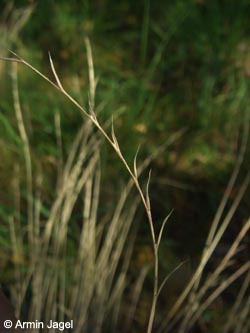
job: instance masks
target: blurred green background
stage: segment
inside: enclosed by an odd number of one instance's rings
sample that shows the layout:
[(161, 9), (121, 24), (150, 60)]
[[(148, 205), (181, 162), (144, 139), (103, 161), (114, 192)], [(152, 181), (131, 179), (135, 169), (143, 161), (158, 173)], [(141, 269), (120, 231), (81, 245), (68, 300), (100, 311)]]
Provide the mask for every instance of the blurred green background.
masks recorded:
[[(160, 264), (163, 275), (184, 259), (189, 259), (190, 272), (201, 254), (209, 227), (234, 166), (249, 112), (250, 40), (250, 2), (246, 0), (183, 0), (167, 1), (97, 0), (93, 1), (79, 0), (6, 1), (0, 0), (0, 55), (9, 56), (8, 49), (14, 51), (52, 78), (48, 57), (48, 50), (51, 54), (57, 71), (66, 89), (83, 105), (88, 105), (88, 73), (84, 38), (89, 37), (92, 48), (96, 75), (99, 79), (96, 94), (96, 107), (100, 121), (104, 123), (114, 114), (117, 137), (126, 159), (131, 163), (140, 144), (139, 162), (152, 154), (174, 134), (181, 130), (183, 134), (154, 158), (150, 166), (152, 170), (152, 180), (150, 188), (154, 220), (158, 230), (165, 216), (174, 209), (162, 242)], [(60, 112), (63, 140), (63, 154), (67, 154), (72, 139), (82, 121), (80, 113), (61, 96), (27, 68), (19, 66), (19, 86), (25, 121), (33, 151), (34, 165), (45, 170), (48, 176), (43, 189), (43, 195), (48, 203), (53, 194), (53, 179), (58, 158), (57, 154), (54, 118), (55, 112)], [(0, 215), (3, 222), (12, 211), (12, 193), (11, 186), (14, 162), (22, 159), (22, 151), (13, 109), (9, 63), (0, 62)], [(108, 146), (104, 145), (102, 152), (103, 181), (100, 210), (105, 211), (113, 208), (113, 202), (128, 178), (117, 158)], [(142, 208), (135, 222), (139, 224), (133, 266), (142, 267), (152, 259), (149, 231)], [(8, 231), (5, 223), (0, 224), (0, 238), (3, 250), (0, 259), (0, 280), (8, 284), (12, 279), (11, 259), (8, 244)], [(246, 194), (235, 218), (239, 224), (231, 228), (223, 243), (226, 247), (249, 213), (249, 202)], [(248, 170), (250, 155), (247, 148), (242, 172)], [(176, 281), (176, 289), (181, 288), (183, 281)], [(148, 176), (146, 172), (142, 176), (142, 184)], [(25, 181), (20, 169), (20, 180)], [(150, 289), (151, 277), (146, 286)], [(75, 209), (75, 218), (79, 212)]]

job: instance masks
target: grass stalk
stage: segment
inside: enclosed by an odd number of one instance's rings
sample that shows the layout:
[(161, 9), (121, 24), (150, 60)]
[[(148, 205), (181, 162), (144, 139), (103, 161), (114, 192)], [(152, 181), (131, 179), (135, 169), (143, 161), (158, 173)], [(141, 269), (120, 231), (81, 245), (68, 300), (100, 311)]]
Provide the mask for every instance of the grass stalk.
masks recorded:
[[(72, 103), (78, 108), (85, 117), (91, 121), (111, 146), (129, 174), (140, 196), (141, 200), (146, 212), (150, 230), (154, 255), (154, 281), (152, 302), (147, 329), (147, 333), (151, 333), (153, 328), (153, 324), (155, 316), (156, 307), (158, 295), (159, 281), (159, 266), (158, 249), (159, 245), (156, 238), (150, 203), (149, 193), (150, 173), (149, 175), (146, 194), (144, 194), (138, 178), (138, 174), (136, 164), (137, 153), (135, 156), (134, 161), (134, 171), (129, 166), (120, 148), (114, 129), (113, 122), (112, 123), (111, 134), (110, 136), (99, 122), (93, 109), (94, 105), (94, 99), (96, 83), (94, 75), (93, 58), (89, 41), (86, 38), (85, 42), (87, 51), (87, 57), (89, 65), (90, 95), (90, 107), (88, 112), (65, 90), (59, 78), (54, 66), (50, 53), (49, 56), (50, 65), (56, 81), (56, 84), (30, 64), (13, 52), (11, 52), (16, 58), (9, 58), (1, 57), (0, 59), (23, 64), (29, 68), (49, 83), (67, 98)], [(48, 247), (49, 236), (51, 232), (52, 225), (54, 218), (49, 221), (45, 235), (47, 234), (46, 241)], [(63, 233), (65, 236), (66, 228)]]

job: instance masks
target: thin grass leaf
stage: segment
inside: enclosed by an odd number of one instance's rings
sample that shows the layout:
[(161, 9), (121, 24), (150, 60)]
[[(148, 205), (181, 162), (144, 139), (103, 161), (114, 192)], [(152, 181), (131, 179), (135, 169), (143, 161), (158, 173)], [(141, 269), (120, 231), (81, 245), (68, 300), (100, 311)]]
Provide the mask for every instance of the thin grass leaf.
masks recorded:
[(157, 297), (158, 298), (160, 294), (166, 283), (173, 274), (187, 262), (187, 260), (184, 261), (177, 265), (177, 267), (175, 268), (165, 277), (158, 290)]
[(97, 118), (92, 106), (92, 102), (93, 103), (89, 94), (88, 94), (89, 110), (90, 115), (92, 120), (96, 123), (97, 123)]
[(56, 72), (52, 58), (50, 52), (48, 53), (49, 57), (50, 65), (55, 78), (59, 88), (63, 91), (64, 91), (64, 89), (58, 76)]
[(113, 116), (112, 118), (111, 127), (111, 131), (112, 141), (114, 146), (119, 153), (120, 153), (120, 149), (119, 144), (116, 137), (114, 129)]
[(140, 146), (141, 145), (139, 145), (136, 152), (134, 159), (133, 165), (134, 169), (134, 174), (136, 179), (138, 179), (137, 166), (137, 157), (139, 152)]
[(88, 38), (86, 38), (84, 39), (86, 48), (87, 56), (88, 67), (89, 77), (90, 95), (90, 101), (92, 106), (94, 107), (95, 103), (95, 92), (97, 84), (97, 81), (95, 80), (94, 65), (92, 51), (90, 42)]
[(151, 211), (151, 206), (149, 192), (149, 188), (151, 177), (151, 173), (152, 169), (151, 171), (150, 169), (147, 182), (146, 187), (146, 203), (149, 211), (150, 209)]
[(161, 240), (164, 229), (167, 222), (172, 214), (174, 210), (173, 208), (168, 215), (167, 215), (162, 224), (161, 227), (158, 237), (157, 242), (157, 246), (159, 247)]

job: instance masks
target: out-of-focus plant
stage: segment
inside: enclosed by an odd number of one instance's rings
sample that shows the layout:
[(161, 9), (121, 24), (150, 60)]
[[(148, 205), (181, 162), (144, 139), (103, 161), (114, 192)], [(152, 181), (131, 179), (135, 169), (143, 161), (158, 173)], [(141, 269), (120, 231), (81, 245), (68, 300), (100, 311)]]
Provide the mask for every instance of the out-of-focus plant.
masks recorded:
[[(16, 49), (20, 44), (19, 34), (27, 22), (29, 18), (32, 13), (34, 6), (30, 5), (26, 7), (19, 8), (15, 7), (14, 1), (9, 1), (1, 11), (0, 20), (0, 51), (2, 55), (6, 55), (9, 48)], [(4, 63), (0, 63), (0, 76), (3, 68)]]

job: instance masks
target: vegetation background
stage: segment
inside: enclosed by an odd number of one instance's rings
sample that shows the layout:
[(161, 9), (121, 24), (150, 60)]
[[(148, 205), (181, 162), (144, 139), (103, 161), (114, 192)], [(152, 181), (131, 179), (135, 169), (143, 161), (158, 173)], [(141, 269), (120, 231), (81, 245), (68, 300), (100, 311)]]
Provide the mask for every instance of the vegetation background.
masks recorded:
[[(95, 99), (95, 109), (102, 123), (108, 126), (112, 115), (118, 141), (128, 163), (132, 163), (139, 145), (138, 161), (143, 161), (148, 156), (154, 156), (148, 168), (152, 169), (150, 193), (155, 228), (159, 232), (163, 219), (173, 210), (162, 239), (159, 256), (161, 280), (182, 262), (186, 262), (169, 279), (160, 297), (157, 309), (156, 330), (165, 331), (161, 325), (169, 310), (191, 277), (200, 259), (212, 221), (235, 165), (249, 114), (250, 36), (250, 1), (216, 0), (135, 1), (129, 0), (74, 0), (8, 1), (0, 0), (0, 56), (10, 56), (7, 50), (12, 50), (54, 80), (49, 64), (48, 51), (52, 56), (55, 68), (65, 88), (83, 105), (88, 107), (89, 89), (88, 62), (84, 38), (88, 37), (92, 46), (95, 71), (98, 81)], [(33, 176), (31, 190), (27, 184), (27, 167), (24, 156), (25, 146), (15, 114), (14, 74), (9, 63), (0, 62), (0, 247), (0, 281), (19, 308), (19, 313), (26, 317), (34, 292), (27, 277), (32, 259), (30, 253), (36, 244), (28, 238), (29, 212), (26, 208), (36, 197), (38, 188), (42, 204), (39, 230), (46, 229), (46, 223), (59, 192), (60, 175), (72, 149), (72, 142), (85, 121), (73, 106), (32, 72), (21, 66), (18, 67), (18, 88), (23, 120), (28, 139)], [(143, 332), (151, 304), (153, 278), (151, 267), (154, 256), (145, 214), (140, 204), (133, 208), (137, 196), (133, 189), (123, 210), (132, 214), (124, 215), (121, 220), (128, 225), (128, 230), (118, 229), (124, 231), (124, 244), (110, 281), (110, 287), (119, 285), (118, 277), (122, 270), (127, 272), (122, 293), (107, 293), (98, 309), (112, 319), (109, 323), (103, 319), (96, 323), (94, 302), (86, 317), (91, 318), (85, 325), (86, 331), (120, 331), (124, 328), (119, 316), (128, 316), (132, 297), (136, 308), (126, 327), (135, 332)], [(120, 196), (129, 180), (123, 167), (108, 145), (104, 144), (94, 129), (84, 128), (82, 137), (89, 146), (82, 167), (88, 169), (90, 161), (93, 169), (92, 184), (85, 182), (71, 208), (64, 250), (65, 266), (69, 268), (78, 252), (79, 234), (86, 217), (87, 198), (92, 202), (96, 191), (89, 189), (101, 174), (98, 207), (96, 211), (97, 232), (111, 233), (107, 226)], [(235, 299), (242, 281), (238, 281), (216, 299), (189, 332), (217, 332)], [(249, 194), (247, 190), (205, 273), (209, 275), (230, 246), (249, 216)], [(228, 199), (227, 208), (232, 204), (249, 168), (250, 152), (247, 146), (238, 179)], [(239, 267), (249, 259), (249, 231), (232, 266)], [(70, 291), (77, 282), (72, 281), (66, 270), (63, 288)], [(59, 259), (62, 255), (59, 241), (48, 253), (58, 250), (56, 270), (61, 271)], [(43, 305), (50, 301), (49, 296), (32, 315), (44, 317)], [(113, 314), (118, 294), (120, 295), (120, 314)], [(106, 239), (103, 233), (97, 241), (100, 250)], [(146, 183), (148, 170), (141, 175), (141, 184)], [(17, 301), (25, 282), (26, 288), (22, 299)], [(61, 304), (62, 299), (55, 293), (54, 301)], [(80, 152), (76, 149), (74, 160), (79, 160)], [(48, 263), (47, 253), (43, 258), (45, 268)], [(91, 150), (91, 146), (98, 150), (98, 157)], [(56, 236), (51, 236), (48, 247), (52, 244)], [(220, 281), (232, 272), (228, 270)], [(76, 309), (87, 305), (75, 304)], [(166, 149), (157, 151), (165, 143)], [(93, 295), (99, 295), (97, 286)], [(62, 316), (69, 315), (64, 308)], [(87, 290), (91, 280), (85, 286)]]

